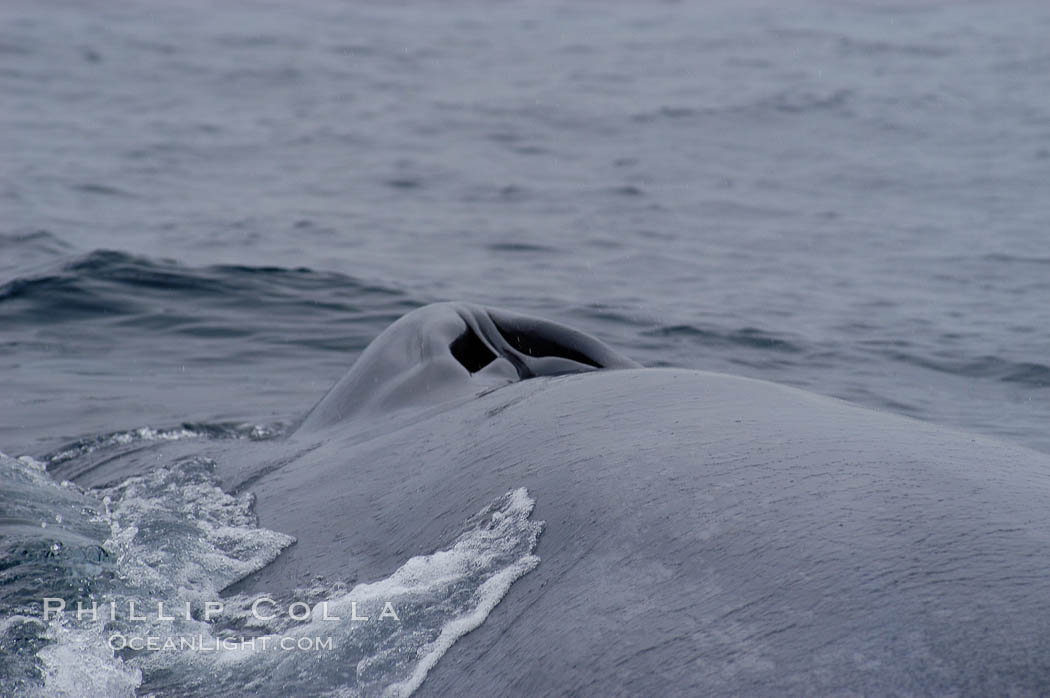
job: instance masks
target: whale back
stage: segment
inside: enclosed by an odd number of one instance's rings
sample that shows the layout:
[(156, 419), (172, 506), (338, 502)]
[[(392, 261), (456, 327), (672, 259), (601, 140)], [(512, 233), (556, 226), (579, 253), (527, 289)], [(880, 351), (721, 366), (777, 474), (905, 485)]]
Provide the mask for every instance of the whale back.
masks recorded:
[[(142, 468), (192, 449), (213, 457), (225, 490), (253, 492), (260, 525), (297, 538), (275, 561), (228, 589), (250, 594), (289, 593), (322, 579), (370, 582), (386, 578), (410, 558), (446, 548), (474, 513), (509, 491), (525, 488), (544, 527), (535, 549), (538, 565), (518, 580), (480, 626), (456, 642), (423, 682), (419, 695), (1045, 695), (1050, 680), (1050, 458), (1045, 454), (771, 383), (693, 370), (641, 368), (593, 339), (551, 323), (457, 303), (416, 310), (377, 339), (289, 439), (258, 442), (166, 443), (135, 457)], [(104, 483), (118, 474), (120, 459), (107, 458), (75, 477), (82, 485)]]
[(482, 626), (457, 642), (424, 683), (419, 694), (754, 695), (1042, 694), (1050, 680), (1050, 457), (1036, 452), (770, 383), (698, 371), (646, 368), (541, 377), (512, 384), (367, 438), (337, 430), (280, 476), (254, 481), (261, 523), (296, 536), (299, 542), (243, 589), (252, 593), (280, 589), (294, 569), (335, 577), (351, 572), (360, 580), (382, 579), (406, 559), (445, 546), (472, 512), (507, 491), (523, 486), (536, 503), (533, 518), (546, 523), (535, 552), (540, 564), (516, 583)]

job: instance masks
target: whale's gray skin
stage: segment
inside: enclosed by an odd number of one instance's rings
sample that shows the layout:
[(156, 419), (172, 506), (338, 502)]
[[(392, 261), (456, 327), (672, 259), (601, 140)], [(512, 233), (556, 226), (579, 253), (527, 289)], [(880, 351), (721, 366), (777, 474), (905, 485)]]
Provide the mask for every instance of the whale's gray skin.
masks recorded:
[[(420, 695), (1047, 695), (1050, 685), (1050, 456), (762, 381), (690, 370), (640, 368), (595, 341), (563, 328), (469, 306), (444, 304), (416, 310), (382, 335), (284, 443), (254, 443), (247, 451), (212, 443), (227, 489), (254, 491), (261, 525), (297, 536), (298, 543), (238, 588), (273, 591), (301, 584), (313, 575), (367, 581), (388, 575), (409, 557), (447, 546), (470, 515), (509, 489), (525, 486), (536, 502), (533, 518), (547, 522), (536, 551), (541, 563), (516, 583), (482, 625), (453, 645), (422, 684)], [(122, 474), (99, 467), (78, 475), (89, 486)], [(483, 346), (448, 348), (469, 330)]]

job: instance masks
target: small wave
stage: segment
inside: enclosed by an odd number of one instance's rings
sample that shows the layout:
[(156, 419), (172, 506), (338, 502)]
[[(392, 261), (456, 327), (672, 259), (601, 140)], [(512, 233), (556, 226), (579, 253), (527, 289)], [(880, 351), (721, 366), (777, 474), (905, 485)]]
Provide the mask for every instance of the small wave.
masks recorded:
[(923, 58), (941, 58), (955, 54), (955, 50), (951, 48), (929, 44), (912, 44), (873, 40), (867, 40), (854, 37), (841, 36), (838, 41), (839, 50), (844, 54), (861, 56), (896, 55)]
[(1044, 256), (1025, 256), (1002, 253), (988, 253), (981, 258), (985, 260), (999, 263), (1014, 264), (1050, 265), (1050, 257)]
[(541, 253), (548, 254), (558, 252), (555, 248), (549, 246), (520, 241), (507, 241), (501, 242), (490, 243), (486, 245), (487, 249), (494, 252), (507, 253)]
[(265, 440), (277, 437), (284, 433), (288, 425), (282, 422), (267, 425), (232, 423), (185, 423), (178, 428), (156, 429), (149, 427), (141, 427), (133, 430), (113, 432), (83, 439), (64, 446), (43, 457), (45, 461), (51, 467), (102, 450), (144, 442), (157, 441), (170, 441), (186, 439), (238, 439)]
[(400, 291), (364, 283), (337, 273), (315, 271), (304, 267), (290, 268), (271, 266), (218, 265), (200, 268), (190, 268), (168, 260), (154, 260), (113, 250), (97, 250), (71, 261), (49, 274), (12, 280), (0, 286), (0, 302), (22, 296), (32, 295), (37, 288), (54, 291), (54, 287), (79, 286), (81, 291), (89, 290), (93, 284), (107, 284), (127, 290), (147, 291), (156, 290), (173, 292), (190, 291), (200, 297), (235, 294), (248, 291), (279, 295), (282, 287), (302, 289), (333, 287), (376, 295), (400, 296)]
[(767, 108), (774, 111), (793, 114), (827, 110), (838, 110), (847, 105), (853, 95), (853, 90), (841, 89), (822, 94), (807, 91), (791, 92), (782, 92), (769, 98), (760, 101), (754, 106)]
[(665, 120), (689, 122), (705, 117), (744, 115), (762, 116), (768, 114), (803, 114), (822, 111), (844, 111), (854, 99), (854, 91), (849, 89), (839, 89), (826, 92), (815, 92), (806, 90), (792, 91), (782, 91), (755, 98), (745, 102), (701, 106), (665, 105), (656, 110), (633, 114), (631, 120), (642, 124)]
[(54, 234), (46, 230), (39, 229), (30, 231), (22, 231), (7, 233), (0, 233), (0, 250), (9, 250), (13, 248), (30, 248), (41, 251), (55, 253), (62, 253), (72, 249), (69, 244)]
[(399, 178), (392, 178), (385, 181), (385, 183), (389, 188), (404, 190), (411, 190), (420, 188), (423, 186), (423, 182), (421, 178), (401, 177)]
[(400, 291), (330, 272), (321, 272), (305, 268), (259, 267), (226, 264), (193, 269), (171, 261), (155, 260), (115, 251), (97, 250), (37, 275), (19, 277), (0, 285), (0, 322), (11, 332), (70, 322), (101, 322), (112, 332), (148, 331), (150, 335), (169, 334), (208, 338), (245, 337), (278, 344), (300, 342), (313, 347), (347, 349), (347, 341), (333, 342), (332, 333), (339, 327), (363, 347), (378, 324), (386, 325), (419, 305)]
[(695, 108), (691, 107), (670, 105), (664, 105), (654, 111), (650, 111), (634, 114), (630, 119), (637, 123), (648, 123), (662, 119), (675, 120), (686, 120), (695, 118), (699, 116), (718, 113), (720, 109), (716, 107)]
[(37, 229), (35, 230), (22, 230), (0, 233), (0, 275), (7, 272), (16, 273), (45, 264), (70, 253), (72, 246), (49, 230)]
[(645, 191), (639, 187), (627, 184), (610, 189), (609, 192), (617, 196), (634, 197), (640, 197), (645, 196)]
[(1015, 383), (1037, 388), (1050, 387), (1050, 365), (1032, 362), (1017, 362), (990, 355), (973, 358), (933, 358), (905, 352), (891, 352), (887, 355), (893, 360), (945, 373), (974, 378), (992, 379), (1006, 383)]
[(517, 203), (535, 198), (534, 190), (514, 184), (492, 184), (473, 187), (462, 196), (462, 201), (468, 203)]
[(89, 183), (75, 184), (72, 188), (76, 191), (89, 194), (118, 197), (129, 198), (136, 197), (133, 193), (124, 190), (117, 187), (99, 183)]
[(684, 338), (700, 344), (713, 345), (732, 345), (756, 349), (793, 353), (803, 352), (802, 347), (796, 343), (760, 329), (749, 327), (728, 331), (702, 328), (689, 324), (680, 324), (660, 327), (643, 332), (643, 336), (653, 337)]
[(115, 432), (77, 441), (62, 448), (44, 457), (45, 461), (51, 465), (57, 465), (86, 455), (101, 449), (107, 449), (116, 446), (122, 446), (141, 441), (167, 441), (188, 438), (200, 438), (200, 434), (184, 428), (164, 430), (158, 430), (147, 427), (142, 427), (131, 431)]

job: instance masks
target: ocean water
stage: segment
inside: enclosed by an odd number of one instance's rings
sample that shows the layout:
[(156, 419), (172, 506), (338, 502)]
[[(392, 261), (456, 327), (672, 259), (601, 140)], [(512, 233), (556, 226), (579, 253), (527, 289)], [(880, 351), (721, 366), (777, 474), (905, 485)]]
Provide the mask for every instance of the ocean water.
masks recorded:
[[(462, 299), (549, 317), (591, 333), (645, 365), (711, 369), (789, 384), (877, 408), (1050, 452), (1050, 47), (1050, 5), (1040, 2), (472, 2), (165, 2), (120, 3), (7, 0), (0, 6), (0, 450), (3, 454), (4, 618), (0, 639), (2, 687), (71, 684), (47, 667), (80, 665), (115, 692), (166, 679), (146, 665), (118, 665), (77, 639), (92, 630), (12, 622), (37, 590), (27, 579), (65, 580), (85, 594), (98, 577), (117, 587), (143, 573), (114, 561), (127, 525), (94, 494), (48, 481), (40, 466), (146, 438), (268, 438), (310, 408), (376, 334), (406, 311), (435, 300)], [(232, 523), (255, 552), (196, 581), (198, 595), (273, 558), (282, 534), (257, 528), (248, 508)], [(491, 569), (510, 569), (530, 552), (523, 522), (515, 554)], [(360, 689), (407, 680), (398, 667)], [(195, 470), (174, 482), (205, 488), (208, 478)], [(60, 535), (34, 530), (64, 514)]]

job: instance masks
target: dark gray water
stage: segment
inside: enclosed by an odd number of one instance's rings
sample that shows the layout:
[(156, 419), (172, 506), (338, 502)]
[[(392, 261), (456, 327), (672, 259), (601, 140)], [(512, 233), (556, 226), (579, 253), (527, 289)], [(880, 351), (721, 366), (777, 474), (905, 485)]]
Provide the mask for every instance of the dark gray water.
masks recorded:
[(344, 369), (367, 341), (404, 310), (435, 299), (462, 298), (551, 316), (592, 332), (647, 364), (701, 367), (765, 378), (1048, 450), (1050, 257), (1047, 228), (1050, 210), (1050, 7), (1043, 3), (561, 3), (313, 3), (294, 10), (273, 2), (40, 3), (11, 0), (0, 7), (0, 343), (0, 443), (7, 452), (36, 452), (97, 430), (192, 420), (285, 418), (303, 411)]
[(546, 316), (590, 332), (648, 366), (674, 365), (756, 376), (1050, 452), (1050, 80), (1050, 5), (1040, 2), (395, 3), (155, 2), (125, 3), (5, 1), (0, 7), (0, 452), (41, 457), (71, 442), (142, 426), (287, 423), (307, 410), (380, 330), (409, 309), (437, 300), (464, 299)]

